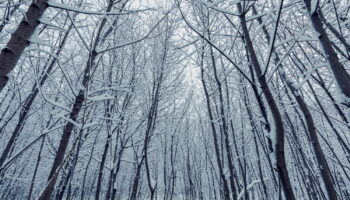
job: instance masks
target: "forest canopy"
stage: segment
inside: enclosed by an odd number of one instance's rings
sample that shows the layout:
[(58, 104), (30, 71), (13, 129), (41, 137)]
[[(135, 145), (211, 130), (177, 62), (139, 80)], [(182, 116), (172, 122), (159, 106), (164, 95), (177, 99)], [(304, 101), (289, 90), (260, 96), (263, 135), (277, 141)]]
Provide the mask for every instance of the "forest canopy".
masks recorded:
[(350, 199), (350, 2), (346, 0), (0, 0), (0, 158), (0, 199), (79, 200), (91, 199), (120, 200), (162, 199), (167, 200), (265, 200), (280, 199), (335, 200)]

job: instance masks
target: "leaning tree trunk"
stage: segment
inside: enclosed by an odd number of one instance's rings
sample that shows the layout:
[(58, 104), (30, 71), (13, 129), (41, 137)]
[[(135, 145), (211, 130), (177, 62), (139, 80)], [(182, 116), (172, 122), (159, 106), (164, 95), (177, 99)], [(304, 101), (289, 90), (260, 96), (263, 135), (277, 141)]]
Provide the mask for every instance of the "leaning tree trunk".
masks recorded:
[(35, 167), (31, 181), (30, 188), (28, 196), (28, 200), (31, 200), (32, 195), (34, 186), (34, 184), (38, 170), (38, 169), (42, 156), (41, 156), (45, 140), (45, 136), (43, 136), (39, 151), (37, 158), (37, 162), (35, 166)]
[(309, 134), (314, 152), (315, 153), (317, 162), (320, 167), (319, 168), (323, 180), (329, 197), (331, 199), (337, 200), (337, 195), (332, 180), (332, 178), (329, 167), (324, 154), (321, 147), (316, 131), (316, 129), (313, 118), (304, 99), (302, 98), (293, 84), (288, 78), (286, 74), (283, 69), (280, 66), (279, 71), (281, 76), (284, 80), (289, 89), (291, 90), (304, 116), (307, 126), (307, 131)]
[[(200, 66), (201, 72), (201, 80), (205, 96), (206, 104), (209, 120), (210, 120), (211, 130), (213, 136), (213, 140), (217, 164), (218, 165), (219, 175), (221, 180), (223, 184), (223, 188), (224, 198), (226, 200), (232, 199), (230, 197), (230, 193), (228, 181), (226, 179), (223, 168), (222, 164), (222, 160), (220, 158), (220, 151), (218, 139), (218, 135), (216, 129), (215, 130), (214, 118), (211, 106), (210, 99), (209, 90), (208, 92), (207, 86), (205, 82), (204, 75), (204, 68), (203, 70), (204, 64), (204, 52), (202, 52), (201, 59), (201, 68)], [(201, 50), (204, 51), (204, 48)]]
[[(107, 17), (104, 17), (98, 29), (95, 41), (91, 50), (89, 56), (84, 72), (82, 83), (83, 88), (79, 90), (78, 94), (75, 99), (69, 118), (71, 121), (69, 121), (64, 128), (60, 143), (55, 156), (54, 162), (51, 169), (48, 179), (50, 184), (49, 184), (47, 189), (41, 194), (40, 199), (44, 200), (45, 199), (50, 199), (51, 193), (53, 192), (55, 184), (57, 178), (54, 177), (63, 162), (66, 149), (67, 149), (70, 137), (73, 131), (74, 126), (73, 122), (77, 121), (79, 114), (85, 100), (85, 94), (88, 87), (94, 70), (96, 66), (95, 61), (98, 55), (96, 49), (100, 45), (102, 31), (104, 27), (107, 23)], [(114, 0), (110, 0), (107, 8), (105, 12), (109, 12), (113, 6)], [(108, 35), (104, 35), (105, 38)], [(53, 181), (51, 180), (53, 177)]]
[(274, 147), (274, 152), (276, 159), (276, 163), (277, 171), (281, 180), (282, 186), (286, 199), (290, 200), (294, 200), (296, 199), (293, 191), (291, 183), (289, 178), (285, 159), (284, 150), (284, 135), (285, 133), (281, 114), (276, 103), (267, 83), (265, 75), (263, 73), (256, 54), (250, 36), (249, 31), (247, 26), (244, 12), (240, 3), (237, 3), (238, 9), (241, 14), (240, 17), (240, 22), (242, 29), (244, 38), (247, 48), (252, 65), (256, 74), (263, 93), (266, 99), (268, 105), (270, 109), (275, 127), (275, 132), (275, 136), (271, 137), (276, 137)]
[(30, 43), (30, 39), (37, 27), (40, 23), (40, 19), (48, 6), (48, 0), (37, 0), (32, 2), (19, 25), (15, 31), (12, 35), (9, 41), (1, 52), (0, 55), (0, 93), (5, 86), (8, 80), (8, 74), (13, 70), (24, 50)]
[(345, 70), (344, 66), (340, 63), (339, 59), (326, 32), (323, 26), (322, 20), (319, 13), (318, 9), (320, 9), (318, 5), (318, 0), (317, 5), (313, 5), (311, 0), (304, 0), (310, 19), (319, 41), (324, 52), (326, 58), (329, 64), (331, 70), (336, 81), (340, 91), (339, 91), (342, 95), (344, 99), (341, 99), (342, 103), (346, 105), (348, 110), (348, 117), (350, 117), (350, 86), (349, 88), (350, 82), (350, 77), (349, 73)]
[[(234, 180), (235, 176), (236, 178), (234, 166), (233, 157), (230, 145), (229, 137), (228, 132), (228, 127), (225, 112), (224, 101), (222, 88), (222, 84), (219, 78), (217, 71), (217, 67), (212, 46), (209, 47), (210, 51), (210, 55), (214, 74), (214, 78), (217, 85), (219, 96), (219, 107), (220, 113), (219, 115), (221, 119), (222, 127), (223, 131), (226, 154), (228, 167), (229, 169), (229, 175), (230, 187), (232, 195), (232, 199), (237, 199), (237, 192)], [(210, 41), (210, 34), (208, 29), (208, 35)]]
[(67, 40), (67, 38), (72, 28), (72, 25), (70, 25), (63, 38), (60, 44), (56, 53), (55, 54), (56, 57), (53, 57), (52, 60), (46, 69), (41, 75), (40, 79), (37, 84), (36, 82), (32, 88), (30, 95), (26, 98), (25, 103), (24, 103), (19, 116), (19, 119), (14, 129), (10, 138), (10, 139), (1, 155), (0, 160), (0, 167), (2, 167), (5, 161), (9, 155), (10, 154), (10, 150), (12, 149), (16, 139), (18, 137), (26, 122), (26, 120), (32, 105), (35, 100), (35, 99), (39, 92), (39, 88), (43, 86), (56, 63), (57, 59), (57, 58), (60, 54)]
[[(297, 102), (304, 116), (306, 123), (307, 127), (307, 131), (312, 141), (311, 143), (319, 166), (321, 166), (320, 169), (321, 175), (326, 187), (329, 198), (336, 200), (337, 198), (336, 191), (332, 182), (332, 178), (329, 167), (324, 154), (321, 147), (316, 131), (316, 129), (313, 118), (309, 109), (306, 103), (303, 98), (299, 94), (298, 89), (293, 85), (295, 85), (288, 76), (280, 64), (278, 71), (280, 75), (288, 87), (291, 91)], [(262, 25), (262, 28), (268, 43), (270, 43), (270, 37), (267, 31), (266, 27), (262, 22), (261, 18), (259, 18), (259, 24)], [(280, 61), (279, 55), (276, 53), (273, 47), (271, 52), (275, 54), (275, 62), (277, 65)]]
[[(105, 167), (105, 163), (107, 158), (107, 155), (112, 136), (111, 125), (111, 120), (109, 120), (110, 116), (110, 109), (106, 107), (107, 117), (108, 119), (106, 123), (107, 123), (107, 136), (104, 148), (102, 157), (99, 168), (98, 178), (97, 182), (95, 195), (95, 199), (98, 200), (100, 199), (101, 188), (102, 186), (103, 176), (103, 172)], [(107, 105), (109, 108), (109, 103), (107, 103)]]

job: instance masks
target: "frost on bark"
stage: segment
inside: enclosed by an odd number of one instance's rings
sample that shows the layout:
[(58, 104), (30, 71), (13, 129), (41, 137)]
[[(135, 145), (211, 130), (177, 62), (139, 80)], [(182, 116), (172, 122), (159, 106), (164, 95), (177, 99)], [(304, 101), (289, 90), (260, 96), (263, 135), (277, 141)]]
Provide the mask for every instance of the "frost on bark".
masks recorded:
[[(319, 13), (319, 9), (320, 9), (318, 5), (319, 1), (317, 0), (304, 0), (308, 13), (317, 37), (320, 43), (331, 70), (339, 88), (340, 96), (339, 94), (341, 103), (345, 104), (348, 109), (350, 108), (350, 76), (349, 74), (341, 63), (332, 45), (332, 43), (327, 34), (323, 26), (322, 17), (323, 15)], [(349, 118), (349, 113), (348, 116)]]
[(35, 31), (37, 27), (40, 23), (39, 20), (47, 8), (48, 7), (47, 0), (38, 0), (32, 2), (20, 23), (17, 28), (12, 35), (9, 41), (1, 52), (0, 57), (0, 92), (5, 87), (8, 80), (8, 74), (13, 70), (24, 50), (30, 43), (29, 40)]
[(274, 152), (275, 159), (277, 171), (281, 180), (282, 186), (286, 199), (290, 200), (294, 200), (296, 199), (294, 194), (288, 172), (285, 158), (284, 143), (285, 143), (284, 138), (285, 133), (283, 124), (282, 117), (279, 110), (275, 100), (272, 94), (260, 65), (255, 51), (253, 45), (246, 22), (245, 13), (240, 3), (236, 5), (240, 13), (240, 21), (245, 43), (247, 47), (248, 53), (251, 60), (252, 65), (257, 76), (262, 92), (264, 95), (271, 113), (271, 129)]

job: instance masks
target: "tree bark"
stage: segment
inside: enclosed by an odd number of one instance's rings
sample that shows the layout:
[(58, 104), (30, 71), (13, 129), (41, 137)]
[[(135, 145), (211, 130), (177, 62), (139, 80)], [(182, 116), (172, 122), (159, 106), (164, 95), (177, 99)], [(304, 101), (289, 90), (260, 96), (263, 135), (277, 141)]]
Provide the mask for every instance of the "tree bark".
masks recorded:
[(276, 133), (271, 133), (276, 135), (271, 137), (276, 137), (276, 142), (274, 148), (274, 152), (276, 159), (276, 163), (277, 171), (281, 180), (282, 186), (286, 199), (291, 200), (296, 200), (289, 177), (285, 159), (284, 148), (284, 136), (285, 132), (284, 130), (282, 118), (277, 105), (270, 90), (257, 58), (250, 36), (247, 26), (245, 18), (245, 10), (244, 12), (240, 3), (237, 4), (240, 14), (240, 20), (244, 38), (246, 44), (250, 59), (256, 74), (263, 93), (266, 99), (268, 105), (270, 109), (275, 126)]
[(9, 79), (7, 75), (13, 70), (24, 50), (30, 43), (30, 38), (33, 34), (40, 23), (39, 19), (40, 19), (47, 8), (48, 4), (47, 5), (48, 0), (37, 0), (32, 2), (25, 14), (19, 25), (15, 31), (12, 35), (9, 41), (1, 52), (0, 55), (0, 93), (5, 86), (8, 80)]
[(24, 103), (20, 113), (19, 119), (11, 136), (9, 141), (6, 146), (0, 158), (0, 168), (2, 167), (5, 161), (9, 155), (10, 154), (10, 150), (12, 149), (16, 139), (19, 135), (26, 122), (27, 116), (36, 97), (39, 92), (39, 87), (42, 87), (45, 82), (49, 76), (57, 60), (57, 58), (60, 54), (65, 44), (70, 31), (72, 27), (72, 25), (70, 25), (61, 42), (56, 53), (56, 58), (52, 58), (52, 60), (44, 72), (41, 74), (39, 84), (39, 86), (36, 82), (32, 88), (30, 95), (26, 98), (25, 103)]
[(204, 68), (203, 70), (204, 64), (203, 65), (204, 56), (204, 52), (202, 52), (201, 63), (201, 81), (203, 86), (206, 102), (207, 111), (209, 116), (209, 120), (211, 121), (211, 129), (212, 135), (213, 135), (216, 159), (219, 170), (220, 178), (222, 180), (223, 184), (223, 188), (224, 196), (225, 200), (227, 200), (231, 199), (230, 197), (230, 193), (228, 185), (228, 183), (224, 174), (222, 163), (222, 161), (220, 158), (220, 150), (217, 136), (217, 132), (215, 128), (214, 119), (211, 107), (210, 99), (209, 98), (209, 94), (204, 78)]
[(324, 28), (323, 29), (323, 25), (318, 9), (319, 9), (318, 4), (313, 11), (311, 0), (304, 0), (309, 16), (316, 34), (324, 52), (326, 58), (329, 64), (334, 77), (339, 87), (340, 92), (343, 94), (346, 99), (342, 99), (343, 103), (350, 109), (350, 77), (349, 73), (345, 70), (344, 66), (341, 64), (337, 55), (333, 48), (332, 44)]

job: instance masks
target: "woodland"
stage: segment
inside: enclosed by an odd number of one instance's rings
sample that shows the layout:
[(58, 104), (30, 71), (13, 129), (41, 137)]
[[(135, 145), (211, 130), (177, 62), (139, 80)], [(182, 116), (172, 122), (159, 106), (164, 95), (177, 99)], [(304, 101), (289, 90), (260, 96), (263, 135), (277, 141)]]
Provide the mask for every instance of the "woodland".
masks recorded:
[(0, 200), (221, 200), (350, 200), (350, 0), (0, 0)]

